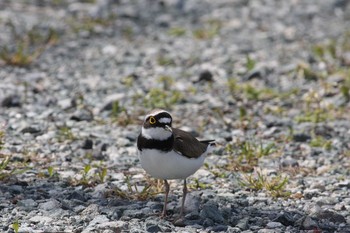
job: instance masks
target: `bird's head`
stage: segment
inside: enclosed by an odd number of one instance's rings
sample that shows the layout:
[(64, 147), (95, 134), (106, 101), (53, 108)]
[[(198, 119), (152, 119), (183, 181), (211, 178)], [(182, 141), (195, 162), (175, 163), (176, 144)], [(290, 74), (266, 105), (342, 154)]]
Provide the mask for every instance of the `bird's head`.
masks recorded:
[(143, 123), (142, 130), (142, 135), (145, 137), (149, 139), (161, 140), (165, 140), (172, 136), (172, 118), (169, 112), (159, 109), (155, 109), (145, 116)]

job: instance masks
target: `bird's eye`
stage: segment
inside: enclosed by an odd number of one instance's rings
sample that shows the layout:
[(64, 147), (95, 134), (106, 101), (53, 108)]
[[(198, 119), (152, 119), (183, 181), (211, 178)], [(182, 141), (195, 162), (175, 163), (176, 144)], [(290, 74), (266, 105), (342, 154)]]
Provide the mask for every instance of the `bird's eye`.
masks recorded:
[(152, 115), (149, 120), (150, 125), (151, 124), (155, 124), (156, 122), (156, 120)]

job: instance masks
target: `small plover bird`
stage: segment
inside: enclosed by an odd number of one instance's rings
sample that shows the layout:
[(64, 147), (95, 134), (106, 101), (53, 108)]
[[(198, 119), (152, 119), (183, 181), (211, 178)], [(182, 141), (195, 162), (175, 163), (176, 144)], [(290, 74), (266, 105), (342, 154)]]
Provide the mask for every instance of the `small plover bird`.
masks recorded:
[(145, 116), (140, 134), (137, 140), (137, 145), (139, 152), (141, 164), (142, 168), (150, 175), (155, 178), (164, 180), (165, 190), (165, 196), (164, 205), (161, 217), (166, 217), (168, 196), (170, 188), (167, 180), (176, 179), (180, 179), (184, 180), (183, 195), (180, 216), (181, 219), (184, 214), (184, 205), (187, 191), (186, 178), (193, 174), (202, 166), (206, 156), (213, 148), (214, 144), (214, 140), (199, 141), (189, 133), (182, 130), (172, 127), (172, 118), (169, 112), (159, 109), (155, 109)]

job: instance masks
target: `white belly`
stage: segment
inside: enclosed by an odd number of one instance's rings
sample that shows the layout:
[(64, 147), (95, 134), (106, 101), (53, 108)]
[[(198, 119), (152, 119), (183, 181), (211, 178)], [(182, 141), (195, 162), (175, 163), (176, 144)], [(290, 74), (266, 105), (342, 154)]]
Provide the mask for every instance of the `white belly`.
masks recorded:
[(184, 179), (193, 174), (202, 166), (207, 153), (204, 154), (198, 158), (188, 158), (177, 153), (173, 151), (169, 152), (160, 152), (156, 150), (150, 149), (143, 149), (140, 153), (140, 159), (142, 168), (150, 175), (155, 178), (162, 179)]

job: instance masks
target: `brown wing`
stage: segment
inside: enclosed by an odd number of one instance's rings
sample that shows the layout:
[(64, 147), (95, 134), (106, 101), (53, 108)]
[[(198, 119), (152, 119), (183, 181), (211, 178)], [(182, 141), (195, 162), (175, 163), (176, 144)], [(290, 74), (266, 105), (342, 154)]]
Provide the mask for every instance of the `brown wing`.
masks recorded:
[(182, 130), (176, 128), (172, 128), (174, 136), (174, 150), (185, 156), (189, 158), (197, 158), (201, 156), (206, 150), (208, 146), (208, 144), (213, 141), (212, 140), (204, 141), (203, 142), (199, 141), (189, 133)]

